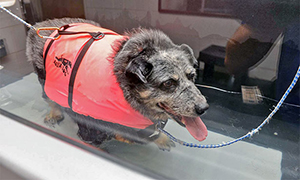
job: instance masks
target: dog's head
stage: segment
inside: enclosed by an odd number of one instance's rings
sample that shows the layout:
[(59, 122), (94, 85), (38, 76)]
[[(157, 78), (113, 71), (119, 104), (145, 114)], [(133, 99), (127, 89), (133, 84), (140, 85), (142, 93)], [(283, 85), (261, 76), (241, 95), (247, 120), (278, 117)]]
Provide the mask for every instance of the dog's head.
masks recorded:
[(153, 121), (162, 120), (173, 119), (181, 125), (186, 127), (192, 136), (196, 139), (200, 141), (204, 140), (207, 135), (207, 131), (206, 127), (199, 116), (209, 107), (205, 98), (194, 84), (196, 73), (195, 66), (197, 62), (190, 47), (184, 44), (180, 45), (175, 45), (162, 31), (139, 29), (130, 34), (129, 33), (127, 38), (120, 42), (116, 49), (116, 53), (114, 59), (114, 72), (126, 99), (130, 104), (134, 108)]

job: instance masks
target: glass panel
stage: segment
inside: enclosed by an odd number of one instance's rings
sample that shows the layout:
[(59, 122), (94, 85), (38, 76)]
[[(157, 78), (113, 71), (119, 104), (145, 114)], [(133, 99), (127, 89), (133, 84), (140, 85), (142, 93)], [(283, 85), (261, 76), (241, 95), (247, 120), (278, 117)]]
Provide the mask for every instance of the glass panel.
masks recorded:
[[(54, 17), (79, 17), (87, 19), (92, 24), (100, 23), (104, 30), (87, 25), (82, 30), (76, 29), (78, 25), (65, 26), (71, 21), (77, 22), (82, 20), (57, 20), (34, 26), (50, 26), (59, 27), (62, 32), (60, 39), (54, 40), (48, 51), (46, 73), (42, 55), (52, 40), (44, 41), (4, 11), (0, 11), (0, 109), (21, 117), (28, 124), (34, 124), (68, 138), (71, 142), (84, 143), (88, 149), (93, 148), (162, 177), (178, 179), (299, 179), (299, 122), (300, 118), (299, 81), (272, 119), (250, 138), (238, 139), (260, 126), (272, 111), (292, 81), (299, 66), (299, 1), (256, 0), (182, 1), (157, 1), (139, 0), (121, 1), (89, 0), (67, 1), (57, 0), (52, 3), (44, 1), (26, 0), (18, 1), (8, 9), (13, 13), (32, 24)], [(163, 129), (180, 140), (189, 143), (212, 146), (227, 146), (213, 149), (189, 147), (173, 141), (161, 133), (158, 128)], [(173, 11), (180, 11), (179, 14), (167, 14), (160, 11), (166, 8)], [(140, 27), (156, 29), (162, 32), (134, 29)], [(200, 12), (200, 16), (189, 15), (189, 13), (180, 14), (189, 10), (193, 13)], [(41, 34), (50, 35), (49, 31), (42, 30)], [(117, 36), (125, 32), (130, 32), (123, 36)], [(78, 44), (67, 44), (73, 40)], [(50, 100), (46, 96), (59, 98)], [(215, 14), (228, 14), (221, 17)], [(83, 64), (78, 64), (81, 58)]]

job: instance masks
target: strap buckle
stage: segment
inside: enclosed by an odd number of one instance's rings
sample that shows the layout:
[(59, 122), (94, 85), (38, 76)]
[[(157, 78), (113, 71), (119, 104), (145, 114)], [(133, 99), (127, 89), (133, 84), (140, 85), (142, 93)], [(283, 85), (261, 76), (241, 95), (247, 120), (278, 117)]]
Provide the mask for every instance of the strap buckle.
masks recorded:
[(99, 40), (101, 39), (104, 38), (105, 34), (101, 32), (96, 32), (98, 33), (90, 33), (90, 35), (94, 38), (92, 39)]

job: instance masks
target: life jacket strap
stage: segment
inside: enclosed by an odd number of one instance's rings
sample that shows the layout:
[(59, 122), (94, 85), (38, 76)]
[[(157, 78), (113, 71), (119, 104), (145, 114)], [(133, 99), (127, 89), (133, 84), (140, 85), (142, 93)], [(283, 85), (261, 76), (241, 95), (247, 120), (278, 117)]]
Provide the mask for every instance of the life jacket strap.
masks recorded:
[[(76, 60), (73, 68), (72, 69), (71, 75), (70, 77), (68, 93), (68, 104), (71, 109), (72, 109), (73, 93), (74, 85), (77, 73), (84, 56), (85, 55), (89, 48), (95, 40), (99, 40), (105, 37), (105, 35), (115, 35), (115, 33), (111, 32), (104, 32), (106, 33), (98, 32), (93, 32), (81, 31), (77, 32), (69, 31), (65, 31), (72, 25), (65, 25), (60, 28), (57, 33), (54, 37), (64, 35), (70, 35), (85, 34), (89, 34), (91, 37), (83, 46)], [(49, 51), (54, 41), (58, 41), (54, 39), (51, 39), (46, 49), (45, 48), (44, 59), (44, 67), (46, 64), (46, 59)], [(46, 81), (46, 77), (45, 75), (45, 79)], [(43, 68), (46, 69), (46, 67)]]
[(69, 83), (68, 98), (68, 103), (70, 108), (72, 109), (73, 91), (76, 75), (80, 65), (82, 61), (84, 56), (88, 50), (89, 48), (96, 39), (94, 39), (98, 36), (92, 36), (87, 42), (82, 49), (78, 56), (76, 60), (73, 68), (71, 74)]

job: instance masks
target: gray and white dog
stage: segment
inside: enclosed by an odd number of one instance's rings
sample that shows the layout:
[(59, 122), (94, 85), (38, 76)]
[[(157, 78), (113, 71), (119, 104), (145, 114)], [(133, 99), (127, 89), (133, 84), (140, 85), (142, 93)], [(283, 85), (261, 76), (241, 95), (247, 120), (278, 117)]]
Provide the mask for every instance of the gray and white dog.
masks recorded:
[[(187, 129), (194, 138), (200, 141), (204, 140), (207, 135), (207, 129), (199, 117), (208, 107), (207, 101), (194, 84), (196, 74), (195, 67), (197, 62), (190, 47), (184, 44), (180, 45), (174, 44), (167, 35), (158, 30), (145, 29), (139, 28), (127, 33), (128, 38), (121, 40), (115, 48), (114, 65), (114, 73), (126, 100), (133, 108), (149, 119), (154, 122), (154, 127), (148, 129), (150, 133), (157, 132), (155, 138), (149, 138), (149, 133), (137, 131), (136, 129), (98, 120), (76, 113), (69, 109), (64, 109), (77, 123), (79, 127), (78, 135), (85, 141), (95, 145), (99, 145), (105, 140), (113, 138), (125, 142), (147, 142), (152, 141), (156, 143), (160, 149), (169, 150), (174, 144), (168, 137), (157, 130), (160, 122), (165, 122), (169, 119), (173, 119), (179, 124)], [(32, 63), (42, 85), (44, 84), (45, 74), (43, 56), (43, 49), (46, 40), (37, 36), (35, 31), (29, 29), (27, 41), (27, 48), (26, 53), (28, 58)], [(94, 24), (92, 25), (101, 26), (97, 23), (81, 19), (65, 18), (45, 21), (36, 24), (35, 27), (60, 27), (68, 24), (80, 22)], [(57, 104), (49, 99), (44, 92), (43, 96), (52, 108), (45, 121), (54, 123), (63, 119), (62, 108)], [(45, 32), (49, 34), (52, 32)]]

